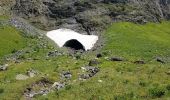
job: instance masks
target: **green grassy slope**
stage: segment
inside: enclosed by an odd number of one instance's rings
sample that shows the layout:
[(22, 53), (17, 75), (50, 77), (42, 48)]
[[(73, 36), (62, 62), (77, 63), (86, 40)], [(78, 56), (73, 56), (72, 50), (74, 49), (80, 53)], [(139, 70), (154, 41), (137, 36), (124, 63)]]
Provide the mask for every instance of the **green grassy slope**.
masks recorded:
[[(76, 100), (111, 100), (149, 100), (153, 99), (164, 100), (169, 100), (170, 98), (170, 81), (169, 76), (166, 72), (170, 71), (170, 64), (169, 60), (170, 56), (170, 22), (164, 22), (160, 24), (150, 23), (144, 25), (140, 25), (124, 22), (119, 23), (115, 23), (106, 30), (104, 34), (106, 41), (105, 45), (100, 52), (103, 53), (103, 57), (98, 59), (101, 63), (98, 65), (100, 68), (100, 72), (93, 77), (85, 81), (79, 81), (78, 78), (81, 71), (81, 67), (87, 65), (89, 60), (95, 58), (95, 52), (90, 52), (79, 55), (80, 59), (77, 60), (72, 57), (68, 55), (53, 57), (46, 59), (47, 52), (52, 50), (50, 43), (47, 47), (37, 49), (37, 45), (44, 42), (35, 39), (31, 40), (32, 47), (35, 51), (24, 55), (25, 57), (32, 58), (38, 58), (38, 60), (29, 61), (23, 58), (21, 63), (17, 63), (9, 62), (9, 67), (7, 71), (0, 72), (0, 99), (14, 100), (19, 99), (24, 100), (23, 93), (24, 91), (29, 85), (34, 83), (42, 78), (42, 76), (48, 78), (53, 82), (60, 81), (60, 72), (63, 70), (69, 70), (73, 73), (73, 77), (69, 82), (68, 86), (58, 91), (51, 92), (50, 94), (43, 96), (38, 96), (33, 99), (38, 100)], [(40, 71), (42, 75), (39, 75), (33, 78), (30, 78), (24, 81), (19, 81), (15, 80), (15, 76), (19, 73), (25, 74), (27, 70), (31, 68)], [(106, 60), (105, 58), (114, 56), (122, 57), (127, 60), (121, 62), (114, 62)], [(158, 56), (165, 59), (166, 63), (164, 64), (158, 62), (154, 59)], [(134, 64), (133, 62), (137, 60), (144, 60), (147, 64)], [(102, 82), (98, 82), (98, 80), (102, 80)]]
[(112, 25), (106, 32), (107, 37), (108, 36), (106, 45), (104, 49), (106, 50), (110, 50), (114, 53), (112, 54), (117, 54), (121, 56), (125, 56), (130, 58), (135, 57), (133, 58), (148, 59), (152, 59), (153, 57), (160, 56), (170, 56), (170, 31), (169, 26), (170, 28), (170, 22), (162, 22), (161, 24), (149, 23), (145, 25), (139, 25), (130, 23), (122, 22), (121, 23), (117, 23)]
[(0, 52), (0, 57), (4, 56), (5, 55), (13, 52), (18, 50), (22, 48), (26, 45), (26, 43), (25, 39), (21, 36), (21, 32), (17, 31), (15, 28), (8, 26), (0, 26), (0, 49), (1, 47)]

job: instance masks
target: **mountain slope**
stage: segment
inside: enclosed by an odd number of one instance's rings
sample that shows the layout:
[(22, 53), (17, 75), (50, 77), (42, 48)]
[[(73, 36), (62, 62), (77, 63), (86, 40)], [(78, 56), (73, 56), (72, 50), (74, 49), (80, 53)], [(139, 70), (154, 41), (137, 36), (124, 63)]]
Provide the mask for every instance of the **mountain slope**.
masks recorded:
[(161, 20), (170, 18), (170, 1), (168, 0), (99, 0), (101, 1), (95, 0), (62, 0), (58, 1), (54, 0), (46, 1), (48, 0), (16, 0), (15, 4), (12, 8), (12, 12), (16, 15), (24, 18), (28, 20), (33, 24), (38, 27), (42, 29), (49, 30), (58, 28), (63, 27), (70, 28), (79, 31), (83, 31), (87, 33), (88, 34), (96, 34), (96, 31), (99, 32), (104, 28), (110, 23), (116, 21), (128, 21), (138, 23), (154, 22), (158, 22)]

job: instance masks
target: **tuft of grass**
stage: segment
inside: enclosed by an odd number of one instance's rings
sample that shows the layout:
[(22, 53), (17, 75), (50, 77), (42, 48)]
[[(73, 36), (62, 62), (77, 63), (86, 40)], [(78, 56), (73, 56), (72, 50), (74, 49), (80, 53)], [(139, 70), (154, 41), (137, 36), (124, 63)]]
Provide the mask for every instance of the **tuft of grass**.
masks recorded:
[(165, 96), (165, 89), (159, 87), (155, 87), (150, 89), (149, 88), (149, 93), (151, 97), (155, 98), (159, 98), (163, 96), (164, 94)]

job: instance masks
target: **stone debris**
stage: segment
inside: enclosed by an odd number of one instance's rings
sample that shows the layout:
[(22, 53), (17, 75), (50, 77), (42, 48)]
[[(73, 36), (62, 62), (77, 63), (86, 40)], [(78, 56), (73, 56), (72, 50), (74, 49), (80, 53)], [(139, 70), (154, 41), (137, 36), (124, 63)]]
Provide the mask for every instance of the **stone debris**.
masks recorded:
[(31, 69), (27, 71), (27, 75), (30, 77), (34, 77), (34, 76), (38, 75), (38, 71), (36, 71), (32, 69)]
[(30, 87), (26, 88), (25, 92), (24, 90), (24, 95), (25, 97), (30, 99), (31, 98), (35, 97), (37, 95), (47, 95), (51, 90), (52, 81), (51, 83), (50, 81), (46, 79), (43, 79), (31, 85)]
[(65, 87), (65, 83), (55, 82), (54, 83), (52, 86), (52, 88), (59, 90), (60, 89)]
[(16, 76), (16, 80), (25, 80), (29, 78), (27, 75), (19, 74), (17, 75)]
[(161, 63), (165, 63), (165, 62), (162, 58), (158, 57), (157, 56), (156, 61)]
[(84, 67), (81, 67), (82, 70), (87, 72), (85, 73), (80, 75), (79, 77), (80, 81), (82, 79), (88, 79), (92, 77), (98, 73), (100, 71), (98, 67), (88, 66)]
[(73, 74), (69, 71), (63, 71), (61, 74), (61, 78), (64, 79), (64, 78), (69, 79), (71, 79), (72, 75)]
[(97, 58), (101, 58), (102, 56), (101, 52), (100, 54), (99, 52), (96, 56)]
[(54, 57), (63, 55), (63, 53), (57, 50), (53, 51), (48, 52), (47, 57)]
[(4, 71), (8, 69), (6, 68), (10, 65), (6, 64), (4, 65), (0, 65), (0, 71)]
[(94, 59), (95, 60), (90, 60), (88, 65), (91, 66), (98, 65), (100, 62), (98, 60)]
[(54, 90), (59, 90), (65, 87), (66, 84), (61, 82), (54, 82), (53, 85), (51, 81), (50, 83), (50, 81), (46, 79), (43, 79), (31, 85), (30, 87), (26, 88), (26, 91), (25, 89), (24, 94), (25, 98), (30, 99), (36, 96), (37, 95), (46, 95), (50, 92)]

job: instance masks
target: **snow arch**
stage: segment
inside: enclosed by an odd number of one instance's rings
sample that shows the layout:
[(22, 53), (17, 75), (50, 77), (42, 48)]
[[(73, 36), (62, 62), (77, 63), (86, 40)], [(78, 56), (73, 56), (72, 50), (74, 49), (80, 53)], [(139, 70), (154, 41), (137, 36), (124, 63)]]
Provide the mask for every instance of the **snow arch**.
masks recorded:
[[(97, 41), (98, 40), (98, 36), (94, 35), (83, 35), (76, 32), (72, 30), (68, 29), (57, 29), (59, 30), (54, 30), (47, 32), (47, 37), (48, 37), (52, 40), (60, 47), (66, 46), (70, 47), (74, 47), (74, 49), (76, 49), (80, 48), (86, 50), (88, 50), (92, 48)], [(82, 48), (81, 46), (82, 44)]]

